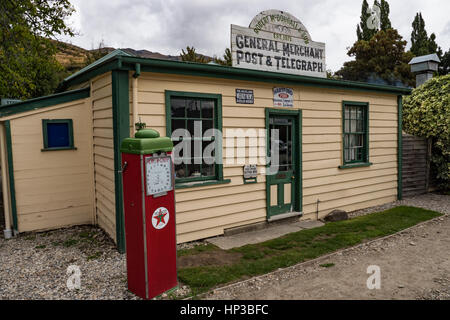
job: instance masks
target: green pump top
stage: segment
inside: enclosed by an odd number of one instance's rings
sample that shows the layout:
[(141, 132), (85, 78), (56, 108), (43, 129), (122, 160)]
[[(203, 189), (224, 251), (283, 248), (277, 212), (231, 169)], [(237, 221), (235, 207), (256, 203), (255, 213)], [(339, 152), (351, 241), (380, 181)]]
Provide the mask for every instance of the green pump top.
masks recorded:
[(122, 153), (135, 154), (150, 154), (158, 152), (168, 152), (172, 151), (173, 147), (173, 143), (170, 138), (166, 137), (160, 137), (159, 132), (153, 129), (143, 129), (136, 132), (134, 138), (127, 138), (122, 141), (120, 150)]

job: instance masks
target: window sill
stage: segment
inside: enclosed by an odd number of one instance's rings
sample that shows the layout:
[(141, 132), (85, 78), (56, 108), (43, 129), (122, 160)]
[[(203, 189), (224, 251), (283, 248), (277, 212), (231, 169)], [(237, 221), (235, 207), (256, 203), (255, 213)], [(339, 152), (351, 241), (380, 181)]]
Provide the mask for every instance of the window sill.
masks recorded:
[(175, 189), (181, 189), (197, 187), (201, 187), (205, 186), (214, 185), (227, 184), (231, 182), (231, 180), (229, 179), (225, 179), (223, 180), (213, 180), (201, 181), (197, 181), (189, 182), (179, 183), (175, 185)]
[(52, 151), (69, 150), (77, 150), (77, 148), (75, 147), (56, 147), (54, 148), (44, 148), (40, 150), (43, 152)]
[(337, 168), (342, 169), (346, 169), (362, 167), (368, 167), (374, 164), (370, 162), (365, 162), (367, 163), (360, 163), (348, 164), (342, 165)]

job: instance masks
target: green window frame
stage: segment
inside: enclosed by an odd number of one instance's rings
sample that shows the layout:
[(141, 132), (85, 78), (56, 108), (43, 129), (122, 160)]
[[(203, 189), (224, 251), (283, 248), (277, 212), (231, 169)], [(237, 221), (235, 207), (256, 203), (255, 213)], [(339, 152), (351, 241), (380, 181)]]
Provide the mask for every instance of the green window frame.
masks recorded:
[[(40, 150), (43, 151), (47, 151), (68, 150), (75, 150), (78, 148), (74, 147), (73, 126), (73, 120), (71, 119), (43, 119), (42, 121), (43, 133), (43, 149)], [(48, 134), (48, 124), (67, 124), (68, 128), (68, 142), (69, 142), (67, 146), (59, 147), (49, 147)]]
[(369, 161), (369, 103), (367, 102), (343, 101), (342, 106), (342, 135), (343, 139), (342, 144), (343, 148), (342, 161), (343, 165), (339, 166), (340, 169), (368, 166), (373, 165)]
[[(176, 124), (178, 128), (191, 129), (192, 124), (196, 121), (202, 121), (202, 123), (211, 123), (213, 128), (222, 132), (222, 96), (219, 94), (215, 94), (188, 92), (173, 91), (165, 90), (166, 117), (166, 136), (172, 137), (173, 128)], [(175, 177), (176, 188), (182, 188), (214, 184), (228, 183), (231, 180), (224, 180), (223, 176), (222, 153), (222, 144), (221, 139), (216, 139), (216, 137), (203, 137), (204, 129), (202, 127), (202, 154), (206, 143), (208, 146), (213, 140), (215, 144), (215, 162), (212, 166), (214, 171), (211, 175), (204, 174), (204, 167), (209, 168), (206, 163), (196, 164), (192, 160), (190, 164), (183, 164), (178, 167), (184, 166), (181, 170), (185, 173), (194, 171), (194, 174), (199, 173), (199, 175), (186, 177)], [(180, 110), (177, 111), (171, 106), (183, 104), (184, 100), (185, 106), (178, 109), (185, 108), (182, 115)], [(205, 112), (209, 107), (202, 108), (207, 105), (211, 105), (213, 101), (212, 115)], [(173, 137), (174, 146), (186, 138), (181, 138)], [(187, 104), (200, 106), (199, 111), (194, 108), (188, 109)], [(191, 150), (191, 159), (195, 161), (194, 150)], [(199, 138), (189, 138), (193, 142)], [(177, 164), (175, 168), (177, 173)]]

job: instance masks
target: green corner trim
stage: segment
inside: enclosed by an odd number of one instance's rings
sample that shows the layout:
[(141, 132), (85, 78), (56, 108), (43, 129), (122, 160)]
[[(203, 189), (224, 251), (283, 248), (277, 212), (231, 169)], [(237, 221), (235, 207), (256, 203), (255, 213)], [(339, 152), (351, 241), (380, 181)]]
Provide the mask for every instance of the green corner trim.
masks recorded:
[(0, 117), (4, 117), (38, 109), (52, 106), (81, 99), (86, 98), (90, 96), (90, 87), (87, 88), (79, 89), (56, 94), (37, 98), (11, 104), (0, 107)]
[(8, 171), (10, 191), (11, 202), (11, 206), (13, 225), (13, 229), (18, 232), (18, 226), (17, 209), (15, 193), (14, 169), (13, 164), (12, 143), (11, 128), (10, 121), (8, 120), (4, 122), (6, 134), (7, 159), (8, 163)]
[(120, 148), (122, 140), (130, 136), (129, 102), (129, 76), (128, 71), (124, 71), (114, 70), (112, 73), (112, 87), (113, 121), (114, 145), (114, 166), (115, 170), (114, 174), (115, 180), (115, 199), (116, 221), (116, 241), (119, 252), (124, 253), (126, 249), (125, 243), (124, 220), (123, 197), (123, 190), (122, 177), (120, 173), (121, 169), (121, 153)]
[(397, 174), (398, 190), (398, 194), (397, 196), (398, 200), (402, 200), (402, 188), (403, 190), (402, 183), (402, 149), (403, 151), (402, 144), (402, 96), (398, 94), (397, 102), (398, 100), (398, 146), (397, 150), (398, 170)]

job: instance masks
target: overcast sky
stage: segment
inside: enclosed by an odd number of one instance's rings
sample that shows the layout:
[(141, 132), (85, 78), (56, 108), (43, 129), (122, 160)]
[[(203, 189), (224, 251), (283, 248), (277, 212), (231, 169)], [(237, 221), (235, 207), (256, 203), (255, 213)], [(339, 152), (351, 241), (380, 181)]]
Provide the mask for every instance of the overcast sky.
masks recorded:
[[(230, 47), (230, 25), (234, 24), (247, 27), (251, 21), (259, 12), (271, 9), (286, 11), (299, 19), (309, 31), (313, 41), (326, 43), (327, 68), (336, 71), (350, 58), (346, 55), (347, 49), (356, 41), (356, 26), (360, 20), (362, 0), (245, 0), (72, 0), (76, 10), (70, 21), (71, 26), (78, 31), (79, 35), (70, 39), (64, 38), (60, 39), (87, 49), (97, 48), (102, 40), (107, 47), (142, 49), (177, 56), (185, 46), (194, 46), (199, 53), (222, 56), (226, 47)], [(450, 0), (389, 0), (390, 8), (390, 17), (393, 27), (397, 29), (410, 46), (411, 25), (416, 12), (422, 12), (428, 34), (436, 33), (438, 43), (445, 52), (450, 48)], [(370, 6), (374, 2), (369, 0)]]

